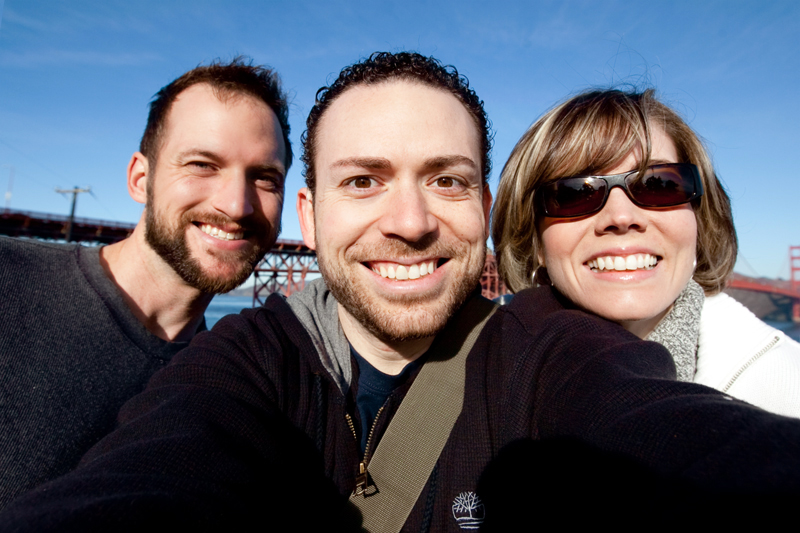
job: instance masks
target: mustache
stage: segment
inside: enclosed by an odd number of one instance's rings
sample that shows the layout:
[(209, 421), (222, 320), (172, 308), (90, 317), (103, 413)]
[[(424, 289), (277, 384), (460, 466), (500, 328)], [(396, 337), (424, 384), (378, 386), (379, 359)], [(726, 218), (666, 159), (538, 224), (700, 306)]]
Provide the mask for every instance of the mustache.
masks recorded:
[(463, 247), (452, 245), (443, 241), (434, 235), (414, 242), (410, 242), (399, 239), (386, 239), (379, 242), (358, 244), (350, 248), (345, 255), (347, 260), (355, 262), (363, 262), (372, 260), (391, 259), (402, 259), (406, 257), (414, 257), (425, 256), (451, 258), (458, 257), (464, 254)]
[(269, 224), (265, 221), (260, 221), (251, 216), (245, 218), (237, 221), (231, 218), (216, 212), (192, 211), (191, 210), (184, 213), (181, 217), (181, 221), (182, 225), (187, 225), (197, 221), (219, 227), (229, 227), (233, 226), (234, 231), (255, 232), (263, 231)]

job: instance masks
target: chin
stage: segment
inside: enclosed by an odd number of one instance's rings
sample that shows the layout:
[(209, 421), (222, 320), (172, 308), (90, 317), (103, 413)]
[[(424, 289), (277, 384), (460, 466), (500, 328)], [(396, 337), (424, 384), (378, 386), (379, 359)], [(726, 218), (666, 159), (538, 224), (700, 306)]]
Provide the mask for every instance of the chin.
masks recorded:
[(588, 311), (601, 317), (616, 322), (632, 322), (650, 320), (663, 314), (669, 307), (661, 308), (641, 308), (620, 302), (612, 308), (605, 305), (601, 306), (584, 305), (580, 306)]

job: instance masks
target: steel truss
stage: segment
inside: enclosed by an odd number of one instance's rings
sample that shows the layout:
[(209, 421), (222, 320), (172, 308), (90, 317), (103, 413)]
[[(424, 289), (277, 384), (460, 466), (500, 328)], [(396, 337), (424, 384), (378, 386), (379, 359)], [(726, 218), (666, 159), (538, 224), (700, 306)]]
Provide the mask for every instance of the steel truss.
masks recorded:
[(257, 266), (254, 271), (255, 282), (253, 296), (253, 307), (263, 305), (270, 294), (278, 292), (288, 296), (304, 288), (306, 276), (310, 274), (319, 274), (319, 269), (316, 254), (301, 241), (279, 240), (273, 248)]

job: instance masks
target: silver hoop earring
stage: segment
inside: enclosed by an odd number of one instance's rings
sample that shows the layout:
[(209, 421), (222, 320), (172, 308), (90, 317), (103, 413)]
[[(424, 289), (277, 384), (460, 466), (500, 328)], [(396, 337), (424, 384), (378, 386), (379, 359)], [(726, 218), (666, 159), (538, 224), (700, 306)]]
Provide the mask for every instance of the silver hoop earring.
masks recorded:
[(532, 285), (535, 287), (540, 286), (551, 285), (551, 281), (547, 272), (546, 267), (540, 265), (534, 272), (532, 276)]

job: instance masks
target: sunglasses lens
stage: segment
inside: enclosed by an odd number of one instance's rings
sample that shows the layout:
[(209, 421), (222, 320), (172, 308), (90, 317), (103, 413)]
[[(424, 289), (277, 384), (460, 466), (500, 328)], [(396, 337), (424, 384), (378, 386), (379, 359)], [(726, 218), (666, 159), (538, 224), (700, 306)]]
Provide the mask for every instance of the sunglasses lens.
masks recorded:
[(648, 168), (646, 172), (638, 176), (634, 175), (630, 177), (627, 183), (628, 190), (633, 199), (642, 206), (659, 207), (673, 206), (686, 203), (694, 198), (696, 193), (695, 176), (690, 165), (676, 165), (660, 165)]
[(704, 192), (696, 165), (680, 163), (649, 166), (643, 174), (631, 173), (603, 176), (588, 176), (563, 178), (545, 185), (541, 189), (540, 201), (546, 216), (555, 217), (578, 217), (592, 214), (602, 209), (608, 196), (609, 187), (624, 187), (629, 197), (634, 203), (643, 207), (667, 207), (687, 203), (702, 196)]
[(578, 177), (562, 179), (547, 185), (543, 190), (543, 201), (546, 215), (556, 217), (571, 217), (589, 214), (602, 208), (606, 194), (607, 184), (604, 180), (591, 177)]

